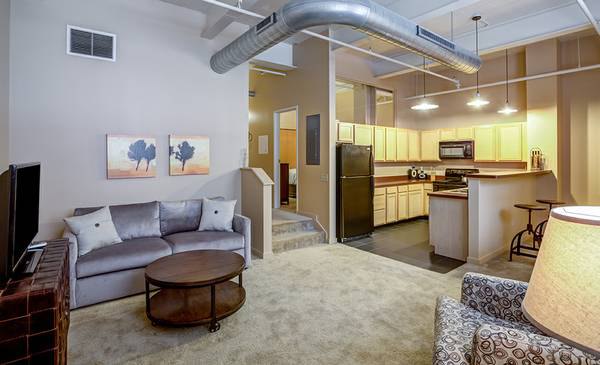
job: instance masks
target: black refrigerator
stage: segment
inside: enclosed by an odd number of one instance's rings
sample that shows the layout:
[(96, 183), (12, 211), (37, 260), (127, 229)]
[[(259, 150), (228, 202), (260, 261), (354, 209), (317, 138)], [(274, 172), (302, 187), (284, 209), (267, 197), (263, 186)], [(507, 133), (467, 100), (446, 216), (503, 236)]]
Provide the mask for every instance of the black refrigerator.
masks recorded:
[(373, 219), (374, 171), (372, 146), (360, 146), (349, 144), (338, 144), (336, 148), (337, 184), (336, 210), (337, 224), (336, 230), (338, 241), (343, 242), (370, 235), (374, 229)]

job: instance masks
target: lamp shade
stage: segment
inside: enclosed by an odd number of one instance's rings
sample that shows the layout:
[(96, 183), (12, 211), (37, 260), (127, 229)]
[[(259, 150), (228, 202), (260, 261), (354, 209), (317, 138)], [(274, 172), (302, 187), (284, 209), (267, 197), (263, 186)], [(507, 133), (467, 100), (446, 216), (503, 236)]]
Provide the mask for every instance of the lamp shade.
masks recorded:
[(523, 303), (523, 309), (526, 317), (539, 328), (548, 334), (583, 350), (600, 355), (600, 207), (580, 206), (578, 207), (560, 207), (552, 210)]

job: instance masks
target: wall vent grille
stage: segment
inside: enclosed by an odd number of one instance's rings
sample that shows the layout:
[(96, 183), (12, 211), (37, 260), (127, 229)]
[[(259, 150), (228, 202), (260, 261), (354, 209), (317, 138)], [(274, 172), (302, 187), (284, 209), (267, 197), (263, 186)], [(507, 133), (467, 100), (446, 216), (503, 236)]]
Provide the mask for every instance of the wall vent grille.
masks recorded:
[(116, 35), (104, 32), (82, 28), (69, 25), (67, 27), (67, 54), (76, 56), (111, 61), (116, 61)]

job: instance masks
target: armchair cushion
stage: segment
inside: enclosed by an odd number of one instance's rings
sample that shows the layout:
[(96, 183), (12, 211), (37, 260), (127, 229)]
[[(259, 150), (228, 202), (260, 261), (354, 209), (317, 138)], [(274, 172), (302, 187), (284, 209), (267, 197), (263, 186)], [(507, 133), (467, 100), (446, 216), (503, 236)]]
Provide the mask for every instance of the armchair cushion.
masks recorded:
[(433, 362), (434, 365), (445, 364), (456, 364), (467, 365), (472, 364), (472, 349), (473, 337), (478, 328), (485, 323), (489, 323), (513, 329), (520, 329), (538, 334), (541, 332), (531, 325), (520, 322), (513, 322), (485, 314), (467, 306), (450, 297), (442, 296), (438, 298), (436, 307), (434, 337), (435, 336)]
[(569, 364), (596, 365), (600, 364), (600, 358), (577, 349), (558, 340), (550, 337), (517, 329), (513, 329), (491, 324), (482, 324), (474, 334), (472, 348), (473, 364), (507, 364), (518, 365), (541, 364)]
[(461, 303), (489, 316), (510, 321), (531, 324), (524, 316), (521, 306), (527, 290), (528, 284), (524, 282), (474, 273), (466, 273), (463, 279), (461, 299)]

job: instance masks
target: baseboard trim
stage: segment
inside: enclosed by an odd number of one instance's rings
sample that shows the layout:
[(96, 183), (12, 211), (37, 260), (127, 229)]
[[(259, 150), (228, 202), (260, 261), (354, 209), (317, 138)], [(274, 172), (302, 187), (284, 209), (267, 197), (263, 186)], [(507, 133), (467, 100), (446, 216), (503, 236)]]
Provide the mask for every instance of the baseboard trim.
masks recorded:
[(508, 252), (508, 248), (501, 248), (499, 249), (494, 251), (490, 253), (478, 258), (474, 257), (467, 257), (467, 262), (470, 263), (480, 265), (484, 264), (497, 257), (504, 255)]

